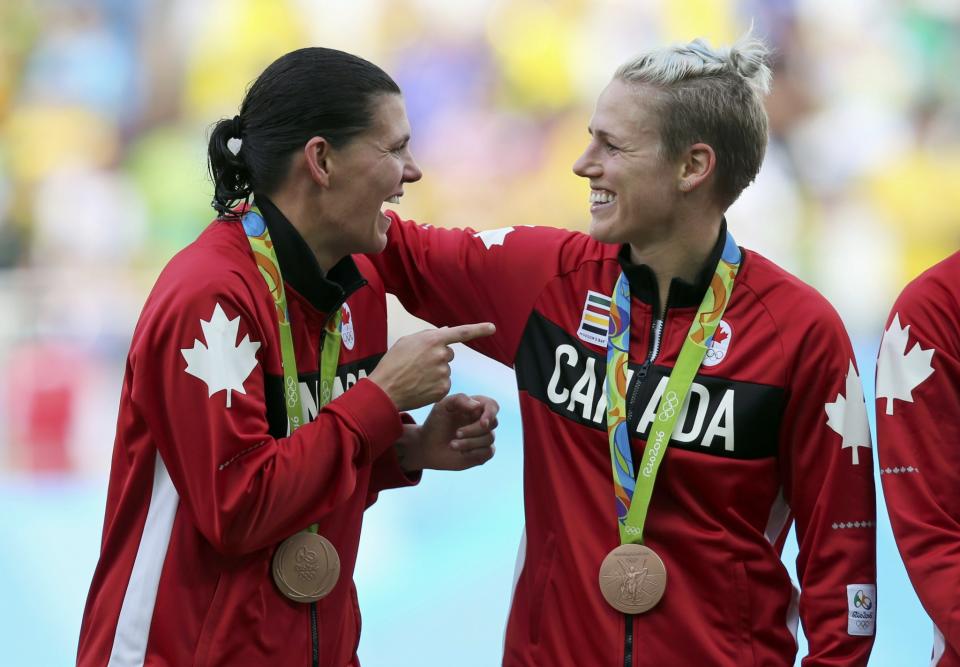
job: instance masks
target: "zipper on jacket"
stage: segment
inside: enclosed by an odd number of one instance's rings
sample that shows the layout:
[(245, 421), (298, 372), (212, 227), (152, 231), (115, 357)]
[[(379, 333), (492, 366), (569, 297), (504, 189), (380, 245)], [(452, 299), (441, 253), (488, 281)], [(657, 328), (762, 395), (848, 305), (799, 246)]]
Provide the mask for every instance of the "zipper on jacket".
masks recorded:
[(623, 667), (632, 667), (633, 659), (633, 616), (629, 614), (624, 614), (625, 620), (625, 631), (624, 658)]
[(637, 395), (641, 386), (643, 385), (649, 372), (650, 367), (657, 357), (659, 353), (661, 345), (664, 326), (664, 319), (656, 319), (651, 323), (650, 346), (647, 357), (641, 366), (637, 373), (637, 379), (633, 384), (633, 388), (627, 402), (627, 407), (628, 411), (627, 418), (628, 423), (630, 422)]
[(312, 639), (312, 667), (319, 667), (319, 636), (317, 614), (316, 602), (310, 604), (311, 635)]
[(652, 306), (652, 316), (650, 336), (650, 343), (647, 356), (637, 374), (637, 378), (627, 401), (627, 422), (630, 423), (636, 398), (640, 388), (645, 381), (652, 364), (656, 359), (660, 351), (664, 327), (668, 314), (672, 286), (672, 282), (667, 294), (662, 317), (658, 317), (659, 313), (659, 302), (656, 297)]

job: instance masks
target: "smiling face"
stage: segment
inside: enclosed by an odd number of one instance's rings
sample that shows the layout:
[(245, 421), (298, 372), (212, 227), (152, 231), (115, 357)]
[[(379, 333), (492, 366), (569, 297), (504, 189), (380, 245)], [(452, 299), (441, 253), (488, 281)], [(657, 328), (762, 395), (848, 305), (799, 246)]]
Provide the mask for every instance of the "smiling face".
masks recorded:
[(681, 193), (679, 189), (680, 161), (675, 164), (661, 158), (661, 143), (655, 100), (656, 91), (646, 86), (630, 84), (615, 78), (600, 95), (589, 128), (591, 139), (586, 149), (573, 166), (573, 171), (590, 181), (591, 236), (602, 242), (618, 244), (633, 243), (642, 246), (649, 240), (669, 236)]
[(422, 174), (409, 149), (410, 129), (402, 96), (393, 94), (381, 94), (373, 99), (372, 124), (366, 131), (338, 149), (332, 149), (329, 156), (330, 170), (330, 181), (324, 204), (324, 216), (337, 231), (336, 243), (344, 254), (375, 253), (382, 251), (386, 244), (390, 220), (381, 212), (384, 202), (397, 203), (402, 195), (404, 184), (419, 180)]

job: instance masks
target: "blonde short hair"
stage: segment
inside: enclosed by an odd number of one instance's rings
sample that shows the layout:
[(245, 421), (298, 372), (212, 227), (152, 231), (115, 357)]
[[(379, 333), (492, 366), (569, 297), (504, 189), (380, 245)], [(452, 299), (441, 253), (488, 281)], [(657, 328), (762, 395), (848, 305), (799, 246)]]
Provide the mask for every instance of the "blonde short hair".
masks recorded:
[(761, 166), (767, 143), (767, 118), (762, 99), (769, 91), (772, 76), (768, 61), (770, 53), (765, 44), (748, 34), (727, 48), (714, 49), (700, 38), (687, 44), (647, 51), (617, 68), (614, 78), (628, 83), (647, 86), (657, 91), (656, 102), (659, 117), (663, 158), (674, 159), (692, 144), (701, 142), (710, 145), (716, 153), (717, 195), (725, 210), (755, 178)]

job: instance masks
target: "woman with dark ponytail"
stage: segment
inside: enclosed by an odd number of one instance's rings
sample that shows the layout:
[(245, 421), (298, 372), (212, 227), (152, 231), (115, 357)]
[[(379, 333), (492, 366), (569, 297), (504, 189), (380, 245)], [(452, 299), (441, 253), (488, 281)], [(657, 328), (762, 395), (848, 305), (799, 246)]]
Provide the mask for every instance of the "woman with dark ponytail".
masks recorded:
[[(382, 251), (390, 221), (380, 210), (385, 201), (397, 202), (405, 186), (422, 176), (409, 150), (410, 130), (399, 88), (383, 70), (358, 57), (331, 49), (307, 48), (284, 55), (266, 69), (249, 90), (236, 117), (219, 121), (210, 134), (208, 158), (217, 217), (197, 239), (168, 263), (147, 301), (132, 340), (122, 392), (100, 558), (88, 598), (79, 641), (78, 665), (357, 665), (360, 619), (352, 577), (363, 511), (383, 489), (415, 484), (423, 468), (458, 470), (481, 464), (492, 456), (497, 406), (490, 398), (450, 395), (450, 345), (493, 333), (490, 323), (470, 324), (407, 336), (387, 350), (384, 285), (363, 254)], [(400, 413), (438, 401), (421, 428)]]

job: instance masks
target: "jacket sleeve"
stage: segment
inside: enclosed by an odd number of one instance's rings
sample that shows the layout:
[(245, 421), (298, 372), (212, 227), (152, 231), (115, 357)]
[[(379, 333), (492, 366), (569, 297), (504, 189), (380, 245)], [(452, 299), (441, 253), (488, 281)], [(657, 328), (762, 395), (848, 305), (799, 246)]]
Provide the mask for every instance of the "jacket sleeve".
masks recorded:
[(888, 511), (897, 545), (920, 601), (953, 652), (960, 652), (960, 605), (957, 594), (960, 583), (960, 347), (957, 343), (958, 305), (946, 288), (921, 281), (909, 285), (892, 309), (881, 344), (877, 372), (877, 430), (880, 471)]
[[(370, 507), (377, 499), (379, 492), (386, 490), (414, 486), (418, 484), (422, 476), (422, 471), (405, 471), (401, 466), (395, 447), (388, 447), (374, 462), (372, 467), (366, 503), (366, 507)], [(401, 413), (401, 418), (404, 425), (416, 425), (415, 421), (408, 413)]]
[(808, 642), (808, 654), (802, 661), (803, 667), (832, 667), (866, 665), (873, 646), (877, 608), (875, 494), (871, 441), (861, 382), (849, 340), (837, 313), (821, 299), (803, 324), (798, 319), (787, 333), (796, 342), (788, 380), (789, 394), (782, 430), (781, 473), (784, 480), (784, 495), (794, 515), (798, 545), (796, 567), (801, 590), (799, 602), (800, 617)]
[(254, 314), (256, 305), (241, 293), (223, 289), (191, 289), (188, 285), (182, 294), (148, 307), (147, 325), (134, 341), (130, 359), (133, 375), (132, 399), (158, 449), (184, 508), (210, 543), (224, 554), (241, 555), (269, 546), (310, 525), (352, 496), (357, 487), (359, 469), (382, 455), (401, 434), (401, 420), (395, 406), (376, 384), (366, 378), (323, 408), (314, 420), (284, 439), (271, 437), (266, 416), (263, 360), (280, 352), (267, 346), (272, 339), (263, 329), (267, 313)]
[(444, 229), (402, 220), (390, 211), (391, 222), (386, 249), (381, 253), (369, 256), (383, 280), (387, 291), (395, 295), (409, 312), (437, 326), (450, 326), (491, 320), (497, 327), (497, 334), (469, 343), (471, 347), (507, 365), (511, 365), (527, 320), (540, 293), (549, 280), (560, 272), (561, 255), (565, 245), (576, 235), (568, 231), (545, 227), (521, 226), (478, 232), (469, 229)]

